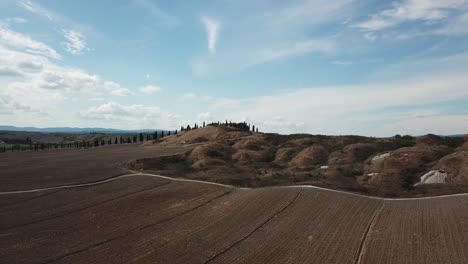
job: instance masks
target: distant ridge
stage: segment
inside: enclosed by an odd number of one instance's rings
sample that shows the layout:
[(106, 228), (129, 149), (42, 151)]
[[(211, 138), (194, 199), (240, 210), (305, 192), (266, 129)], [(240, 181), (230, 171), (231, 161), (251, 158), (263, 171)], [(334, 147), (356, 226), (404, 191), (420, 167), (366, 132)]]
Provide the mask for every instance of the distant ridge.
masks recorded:
[(90, 128), (68, 127), (48, 127), (44, 128), (30, 127), (3, 126), (0, 126), (0, 131), (21, 131), (32, 132), (55, 133), (69, 133), (74, 134), (97, 133), (113, 134), (132, 133), (145, 133), (157, 131), (163, 131), (160, 129), (150, 129), (128, 130), (124, 130), (108, 128)]

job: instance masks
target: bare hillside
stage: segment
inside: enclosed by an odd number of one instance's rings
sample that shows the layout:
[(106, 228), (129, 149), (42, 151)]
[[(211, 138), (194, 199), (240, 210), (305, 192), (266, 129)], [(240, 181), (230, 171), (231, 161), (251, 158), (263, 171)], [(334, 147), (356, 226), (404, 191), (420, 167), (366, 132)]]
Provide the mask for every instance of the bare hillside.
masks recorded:
[[(228, 127), (206, 127), (174, 135), (157, 142), (153, 141), (145, 143), (146, 145), (177, 146), (192, 146), (193, 150), (178, 156), (147, 158), (143, 160), (136, 159), (128, 164), (129, 169), (150, 171), (170, 176), (209, 181), (246, 187), (254, 187), (307, 184), (380, 196), (391, 197), (433, 195), (466, 191), (468, 186), (468, 178), (466, 174), (467, 146), (463, 137), (442, 137), (431, 135), (415, 138), (408, 136), (398, 136), (390, 138), (372, 138), (356, 136), (332, 136), (297, 134), (291, 135), (266, 134), (242, 131)], [(445, 183), (414, 186), (420, 181), (420, 177), (433, 170), (439, 170), (447, 174)]]

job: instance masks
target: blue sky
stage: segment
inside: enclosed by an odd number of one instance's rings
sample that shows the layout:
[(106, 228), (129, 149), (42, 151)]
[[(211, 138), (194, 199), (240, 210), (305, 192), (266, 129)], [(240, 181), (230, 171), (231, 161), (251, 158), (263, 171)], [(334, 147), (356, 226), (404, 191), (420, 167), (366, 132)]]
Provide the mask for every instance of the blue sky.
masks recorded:
[(102, 127), (127, 129), (148, 128), (174, 129), (188, 123), (227, 119), (254, 123), (264, 131), (284, 133), (353, 134), (380, 136), (433, 133), (446, 134), (468, 133), (468, 0), (413, 0), (387, 1), (353, 0), (239, 1), (227, 0), (205, 1), (165, 1), (147, 0), (105, 1), (5, 0), (0, 2), (0, 124), (8, 125), (48, 127), (54, 126)]

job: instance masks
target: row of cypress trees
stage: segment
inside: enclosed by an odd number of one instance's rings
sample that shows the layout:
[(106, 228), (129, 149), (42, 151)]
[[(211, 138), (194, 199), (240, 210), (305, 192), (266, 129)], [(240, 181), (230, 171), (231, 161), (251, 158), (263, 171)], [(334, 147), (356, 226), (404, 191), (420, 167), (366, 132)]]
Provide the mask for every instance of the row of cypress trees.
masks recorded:
[(33, 143), (29, 137), (25, 140), (25, 144), (15, 144), (8, 148), (6, 146), (0, 147), (0, 152), (14, 151), (41, 151), (54, 149), (75, 148), (86, 148), (97, 147), (105, 145), (120, 144), (125, 144), (141, 142), (153, 140), (157, 140), (163, 138), (172, 134), (176, 134), (179, 132), (177, 130), (173, 131), (156, 131), (153, 133), (140, 133), (137, 135), (123, 135), (105, 139), (95, 139), (92, 141), (79, 141), (68, 143)]
[[(173, 131), (156, 131), (153, 133), (148, 133), (128, 136), (128, 135), (105, 139), (95, 139), (92, 141), (80, 141), (69, 143), (35, 143), (28, 137), (25, 142), (25, 144), (13, 144), (8, 150), (6, 146), (0, 147), (0, 152), (15, 151), (41, 151), (54, 149), (73, 148), (86, 148), (97, 147), (105, 145), (120, 144), (127, 144), (160, 139), (173, 134), (177, 134), (178, 130)], [(223, 127), (233, 127), (245, 131), (258, 132), (258, 128), (245, 122), (238, 123), (225, 120), (225, 122), (212, 122), (207, 125), (204, 121), (200, 127), (196, 122), (192, 128), (189, 124), (185, 127), (181, 127), (180, 131), (187, 131), (208, 126)]]
[(251, 125), (245, 122), (236, 123), (236, 122), (229, 121), (228, 123), (227, 119), (225, 122), (220, 122), (220, 121), (207, 124), (204, 121), (200, 127), (196, 122), (192, 128), (189, 124), (185, 127), (181, 126), (181, 131), (186, 131), (200, 128), (201, 127), (211, 126), (222, 127), (222, 126), (227, 127), (233, 127), (242, 130), (246, 131), (250, 131), (258, 133), (258, 127), (255, 127), (255, 125)]

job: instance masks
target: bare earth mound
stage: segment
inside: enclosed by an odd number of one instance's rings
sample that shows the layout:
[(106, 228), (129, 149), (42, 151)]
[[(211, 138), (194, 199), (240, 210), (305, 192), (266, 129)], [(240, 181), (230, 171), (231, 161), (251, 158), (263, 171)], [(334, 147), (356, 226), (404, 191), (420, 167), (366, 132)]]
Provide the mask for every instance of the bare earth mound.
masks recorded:
[[(467, 160), (467, 146), (462, 137), (454, 138), (432, 135), (416, 138), (408, 136), (388, 138), (371, 138), (352, 136), (290, 135), (263, 134), (243, 131), (230, 127), (208, 127), (189, 131), (174, 135), (153, 144), (169, 147), (195, 146), (192, 151), (171, 161), (164, 157), (155, 159), (141, 168), (151, 172), (185, 178), (209, 181), (245, 187), (254, 187), (307, 184), (385, 197), (404, 197), (448, 194), (468, 191)], [(436, 184), (417, 184), (422, 176), (430, 171), (439, 169), (447, 171), (447, 182)], [(160, 164), (165, 163), (164, 167), (149, 164), (156, 164), (158, 159)], [(135, 163), (144, 163), (144, 160), (136, 160)], [(133, 169), (139, 167), (129, 166)]]

